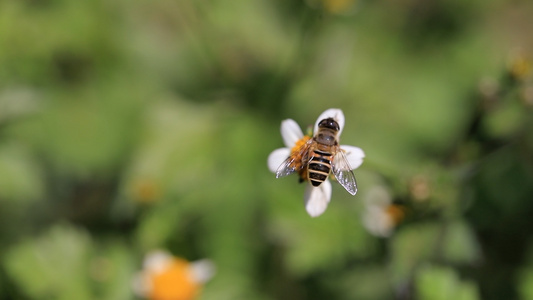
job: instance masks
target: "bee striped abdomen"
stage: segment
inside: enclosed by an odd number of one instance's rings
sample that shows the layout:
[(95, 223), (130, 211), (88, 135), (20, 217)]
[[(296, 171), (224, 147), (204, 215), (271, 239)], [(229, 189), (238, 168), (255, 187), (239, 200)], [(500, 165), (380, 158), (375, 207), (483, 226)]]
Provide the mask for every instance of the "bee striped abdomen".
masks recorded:
[(326, 152), (315, 149), (314, 154), (309, 163), (308, 168), (308, 177), (312, 185), (316, 187), (326, 180), (329, 175), (331, 169), (331, 165), (330, 161), (331, 153)]

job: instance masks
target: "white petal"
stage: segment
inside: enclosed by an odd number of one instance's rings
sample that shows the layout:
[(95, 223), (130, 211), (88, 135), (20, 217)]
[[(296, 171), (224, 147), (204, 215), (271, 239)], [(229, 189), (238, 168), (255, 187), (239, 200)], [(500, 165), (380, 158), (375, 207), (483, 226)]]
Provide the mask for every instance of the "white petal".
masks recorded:
[(322, 214), (326, 209), (331, 198), (332, 187), (330, 182), (327, 180), (318, 187), (314, 187), (310, 184), (307, 185), (305, 192), (304, 198), (306, 210), (311, 217), (316, 217)]
[(294, 120), (290, 119), (287, 119), (281, 122), (281, 134), (284, 141), (286, 147), (290, 148), (294, 147), (294, 146), (298, 140), (300, 140), (304, 136), (302, 131), (299, 126)]
[(144, 272), (140, 272), (140, 273), (135, 274), (132, 280), (131, 285), (133, 291), (137, 296), (141, 297), (145, 297), (149, 294), (152, 289), (150, 278), (150, 275)]
[(352, 170), (358, 168), (362, 163), (365, 156), (365, 155), (364, 151), (360, 148), (358, 147), (345, 145), (341, 145), (341, 149), (345, 151), (346, 157), (349, 163)]
[(377, 206), (370, 206), (365, 209), (363, 217), (363, 225), (372, 235), (380, 237), (388, 237), (392, 234), (394, 226), (393, 221), (387, 213), (385, 212), (383, 207)]
[(280, 148), (275, 150), (269, 155), (267, 162), (268, 166), (268, 167), (271, 172), (275, 173), (282, 163), (289, 157), (291, 149), (287, 148)]
[(366, 194), (364, 198), (364, 202), (367, 207), (374, 207), (376, 206), (384, 208), (388, 207), (392, 202), (392, 197), (389, 191), (383, 186), (379, 185), (376, 185), (368, 189)]
[(345, 122), (345, 118), (343, 113), (341, 109), (336, 109), (332, 108), (323, 112), (317, 119), (314, 126), (314, 130), (313, 133), (316, 133), (318, 130), (318, 125), (321, 120), (328, 118), (332, 118), (336, 120), (339, 125), (340, 129), (338, 134), (340, 135), (341, 134), (344, 127)]
[(163, 271), (173, 259), (172, 255), (165, 251), (161, 250), (156, 250), (147, 254), (144, 260), (143, 264), (145, 271), (157, 273)]
[(200, 283), (204, 283), (211, 279), (215, 273), (215, 266), (211, 261), (207, 259), (203, 259), (203, 260), (196, 261), (191, 263), (191, 272), (193, 277), (196, 282)]

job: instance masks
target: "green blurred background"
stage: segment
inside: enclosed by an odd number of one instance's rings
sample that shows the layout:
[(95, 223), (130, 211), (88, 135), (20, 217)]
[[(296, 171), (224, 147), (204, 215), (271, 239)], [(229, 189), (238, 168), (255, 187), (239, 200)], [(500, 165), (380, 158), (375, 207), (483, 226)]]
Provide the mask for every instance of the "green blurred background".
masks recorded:
[[(533, 88), (530, 57), (533, 52), (533, 1), (507, 1), (415, 0), (381, 1), (319, 0), (181, 0), (135, 1), (1, 0), (0, 5), (0, 299), (136, 299), (131, 290), (132, 276), (140, 270), (145, 253), (161, 248), (190, 260), (209, 258), (217, 265), (217, 275), (205, 286), (201, 299), (462, 299), (533, 299)], [(341, 143), (362, 147), (367, 157), (356, 173), (360, 191), (354, 198), (336, 183), (328, 210), (319, 218), (308, 217), (303, 205), (304, 185), (298, 185), (296, 176), (276, 180), (265, 166), (270, 151), (283, 146), (279, 130), (281, 119), (293, 118), (306, 129), (324, 109), (333, 107), (343, 109), (347, 120)], [(368, 205), (390, 201), (399, 213), (391, 234), (377, 234), (362, 225)]]

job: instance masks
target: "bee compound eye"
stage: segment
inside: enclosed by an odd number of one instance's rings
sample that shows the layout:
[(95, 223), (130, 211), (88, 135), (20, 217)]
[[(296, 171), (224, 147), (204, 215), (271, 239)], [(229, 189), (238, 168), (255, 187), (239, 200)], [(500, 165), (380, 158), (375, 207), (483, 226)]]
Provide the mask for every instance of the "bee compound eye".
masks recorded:
[(323, 119), (323, 120), (319, 122), (319, 127), (323, 127), (335, 130), (339, 130), (340, 127), (339, 126), (337, 122), (332, 118), (326, 118), (328, 119)]

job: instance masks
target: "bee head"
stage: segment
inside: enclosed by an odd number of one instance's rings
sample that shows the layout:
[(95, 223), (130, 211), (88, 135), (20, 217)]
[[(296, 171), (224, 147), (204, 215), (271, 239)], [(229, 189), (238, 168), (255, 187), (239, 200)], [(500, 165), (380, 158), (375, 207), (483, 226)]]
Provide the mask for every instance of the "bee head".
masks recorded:
[(340, 129), (339, 124), (332, 118), (328, 118), (321, 120), (318, 125), (319, 128), (326, 128), (331, 129), (337, 131)]

